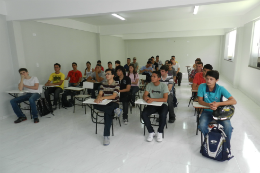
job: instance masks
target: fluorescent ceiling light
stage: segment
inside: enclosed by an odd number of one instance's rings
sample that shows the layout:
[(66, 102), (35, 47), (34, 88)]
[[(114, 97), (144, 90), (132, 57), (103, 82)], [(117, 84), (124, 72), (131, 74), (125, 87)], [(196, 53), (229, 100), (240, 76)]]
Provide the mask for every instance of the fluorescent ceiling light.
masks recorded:
[(199, 6), (195, 6), (194, 9), (194, 10), (193, 14), (197, 14), (199, 9)]
[(114, 16), (122, 20), (125, 20), (125, 18), (124, 18), (119, 15), (114, 13), (115, 14), (111, 14)]

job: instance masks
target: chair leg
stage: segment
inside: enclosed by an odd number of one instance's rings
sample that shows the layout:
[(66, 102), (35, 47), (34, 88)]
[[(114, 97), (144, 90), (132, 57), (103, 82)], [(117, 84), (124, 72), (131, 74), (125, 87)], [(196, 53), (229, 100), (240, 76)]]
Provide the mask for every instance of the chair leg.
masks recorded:
[(194, 117), (196, 114), (196, 109), (195, 107)]
[(74, 108), (73, 113), (75, 113), (75, 96), (74, 99)]
[(188, 106), (188, 108), (191, 102), (192, 98), (191, 96)]
[(201, 146), (203, 143), (203, 135), (201, 131)]
[(112, 136), (114, 136), (113, 124), (113, 120), (112, 123)]
[(119, 124), (121, 128), (121, 122), (119, 117), (118, 119), (119, 123)]
[(96, 135), (97, 133), (97, 124), (98, 120), (98, 116), (95, 112), (96, 116)]
[(144, 137), (145, 135), (145, 124), (144, 126)]

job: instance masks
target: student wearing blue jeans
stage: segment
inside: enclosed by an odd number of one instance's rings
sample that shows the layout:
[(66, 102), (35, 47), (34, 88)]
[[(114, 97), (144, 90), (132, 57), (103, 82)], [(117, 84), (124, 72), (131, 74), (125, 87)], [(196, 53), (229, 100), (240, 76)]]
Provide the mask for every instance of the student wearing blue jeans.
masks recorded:
[(148, 142), (152, 141), (155, 134), (154, 130), (151, 124), (149, 116), (154, 113), (158, 112), (159, 116), (159, 126), (157, 136), (157, 141), (160, 142), (162, 141), (162, 135), (166, 121), (168, 110), (168, 105), (167, 103), (169, 91), (167, 85), (164, 83), (160, 82), (161, 77), (161, 73), (158, 71), (154, 71), (153, 73), (152, 71), (151, 82), (146, 86), (146, 90), (143, 96), (143, 100), (148, 103), (157, 102), (165, 102), (160, 106), (153, 106), (149, 105), (145, 108), (144, 109), (141, 116), (147, 129), (149, 133), (147, 140)]
[(18, 88), (21, 92), (23, 90), (27, 92), (27, 94), (17, 97), (11, 100), (10, 102), (13, 109), (18, 118), (14, 123), (19, 123), (23, 121), (27, 120), (27, 118), (22, 111), (19, 105), (19, 103), (26, 101), (29, 101), (31, 108), (32, 114), (34, 119), (34, 123), (38, 123), (39, 121), (38, 117), (37, 113), (38, 114), (35, 101), (39, 99), (40, 98), (39, 83), (37, 77), (33, 77), (29, 76), (28, 70), (25, 68), (20, 68), (19, 71), (21, 78), (18, 87)]
[[(223, 86), (219, 86), (216, 82), (218, 82), (219, 78), (219, 74), (218, 71), (212, 70), (213, 71), (208, 71), (205, 77), (206, 79), (206, 83), (200, 85), (198, 89), (198, 93), (197, 95), (199, 104), (210, 107), (210, 109), (205, 109), (202, 113), (200, 119), (198, 128), (201, 130), (204, 135), (205, 136), (208, 132), (208, 125), (213, 119), (212, 113), (215, 110), (220, 106), (230, 105), (234, 105), (237, 103), (235, 99), (232, 96)], [(216, 121), (224, 127), (224, 131), (228, 138), (231, 139), (231, 135), (233, 130), (230, 120), (225, 120), (223, 121)], [(223, 102), (223, 97), (227, 98), (228, 100)]]

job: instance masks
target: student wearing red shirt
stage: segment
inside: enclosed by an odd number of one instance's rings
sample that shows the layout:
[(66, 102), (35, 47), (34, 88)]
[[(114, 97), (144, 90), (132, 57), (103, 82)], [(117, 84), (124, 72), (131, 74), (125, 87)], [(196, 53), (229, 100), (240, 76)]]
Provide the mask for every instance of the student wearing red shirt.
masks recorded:
[(200, 84), (205, 83), (206, 83), (205, 77), (208, 71), (212, 71), (213, 69), (213, 68), (210, 64), (206, 64), (205, 66), (204, 64), (203, 71), (204, 72), (196, 73), (196, 74), (193, 80), (192, 90), (198, 90)]
[(82, 73), (78, 70), (77, 69), (77, 63), (73, 62), (72, 65), (73, 70), (69, 71), (69, 72), (65, 80), (66, 80), (70, 79), (69, 83), (69, 87), (71, 86), (75, 87), (79, 86), (80, 83), (82, 79)]

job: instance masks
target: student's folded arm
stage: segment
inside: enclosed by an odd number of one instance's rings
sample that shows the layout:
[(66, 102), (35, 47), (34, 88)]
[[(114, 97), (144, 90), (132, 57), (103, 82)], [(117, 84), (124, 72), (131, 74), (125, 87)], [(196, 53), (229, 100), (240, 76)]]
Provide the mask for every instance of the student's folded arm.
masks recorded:
[(233, 105), (237, 104), (237, 102), (232, 96), (230, 97), (229, 97), (227, 101), (222, 102), (218, 102), (219, 107), (220, 106)]
[(101, 97), (104, 99), (106, 99), (111, 100), (116, 98), (118, 94), (117, 92), (114, 92), (113, 95)]
[(24, 86), (23, 81), (22, 79), (21, 81), (18, 85), (18, 89), (21, 91), (22, 91)]
[(168, 92), (163, 94), (163, 98), (153, 98), (154, 101), (159, 102), (167, 102), (168, 98)]
[(132, 84), (138, 84), (139, 79), (135, 79), (135, 82), (132, 82)]
[(49, 79), (45, 84), (45, 86), (50, 86), (51, 81)]
[(149, 92), (147, 91), (145, 91), (143, 95), (143, 100), (145, 100), (145, 101), (149, 98), (151, 97), (148, 97)]
[(64, 81), (65, 80), (60, 80), (60, 82), (58, 83), (52, 84), (55, 85), (62, 85)]
[(206, 106), (210, 107), (209, 103), (205, 103), (207, 102), (203, 101), (203, 97), (198, 97), (198, 101), (200, 105)]
[(168, 84), (168, 90), (171, 91), (172, 89), (173, 84)]
[(198, 87), (197, 83), (193, 83), (192, 86), (192, 90), (198, 90), (198, 89), (199, 85)]
[(104, 78), (100, 77), (99, 78), (95, 79), (99, 82), (103, 81)]
[(68, 76), (64, 79), (67, 80), (69, 79), (69, 76)]
[(189, 82), (193, 82), (193, 80), (190, 76), (189, 78)]
[(88, 82), (93, 82), (92, 79), (92, 77), (90, 75), (87, 79)]
[(30, 86), (24, 85), (24, 87), (35, 90), (38, 90), (39, 86), (39, 83), (35, 83), (34, 86)]

